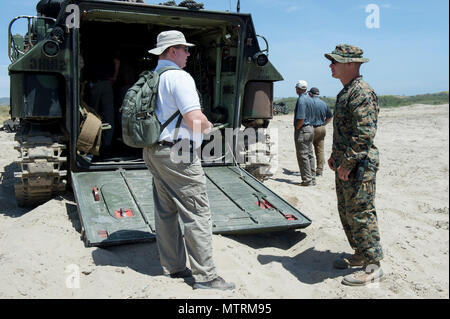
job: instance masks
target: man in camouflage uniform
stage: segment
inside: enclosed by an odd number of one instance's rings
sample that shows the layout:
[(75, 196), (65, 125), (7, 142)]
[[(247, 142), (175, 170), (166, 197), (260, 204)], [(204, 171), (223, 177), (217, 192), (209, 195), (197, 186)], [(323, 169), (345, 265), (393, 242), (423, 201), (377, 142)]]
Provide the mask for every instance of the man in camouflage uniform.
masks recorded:
[(332, 153), (328, 161), (329, 167), (335, 171), (336, 189), (339, 215), (348, 240), (355, 253), (349, 257), (339, 259), (334, 262), (334, 267), (342, 269), (358, 266), (363, 268), (358, 272), (345, 276), (342, 283), (347, 285), (358, 286), (382, 279), (383, 272), (380, 266), (380, 261), (383, 257), (374, 202), (375, 196), (376, 174), (379, 164), (379, 153), (373, 142), (377, 128), (377, 120), (379, 111), (377, 95), (373, 90), (362, 78), (359, 71), (361, 64), (370, 60), (362, 57), (363, 51), (355, 46), (345, 44), (337, 46), (333, 52), (324, 56), (331, 61), (330, 67), (333, 77), (339, 79), (344, 87), (337, 96), (333, 122), (333, 142)]

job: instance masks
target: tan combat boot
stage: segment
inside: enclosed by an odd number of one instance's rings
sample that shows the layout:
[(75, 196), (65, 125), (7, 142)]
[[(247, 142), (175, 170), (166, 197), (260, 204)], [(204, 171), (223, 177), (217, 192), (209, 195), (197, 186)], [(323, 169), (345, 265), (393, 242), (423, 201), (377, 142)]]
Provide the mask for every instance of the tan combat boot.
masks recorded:
[(354, 254), (349, 257), (342, 257), (334, 261), (333, 266), (338, 269), (346, 269), (354, 267), (360, 267), (364, 265), (364, 259), (362, 255), (357, 252), (354, 253), (356, 254)]
[(352, 274), (345, 276), (342, 281), (342, 284), (352, 286), (364, 286), (372, 283), (381, 282), (384, 278), (384, 274), (379, 263), (373, 263), (365, 266), (360, 270)]

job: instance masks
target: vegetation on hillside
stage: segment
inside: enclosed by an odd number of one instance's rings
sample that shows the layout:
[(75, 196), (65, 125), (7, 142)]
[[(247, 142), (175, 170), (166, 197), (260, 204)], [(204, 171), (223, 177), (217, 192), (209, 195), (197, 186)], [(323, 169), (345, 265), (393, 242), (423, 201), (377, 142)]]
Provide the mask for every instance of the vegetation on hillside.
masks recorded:
[(10, 98), (8, 97), (3, 97), (1, 98), (0, 99), (0, 106), (9, 105), (10, 101)]
[(9, 111), (9, 106), (1, 106), (0, 104), (0, 127), (4, 125), (3, 124), (4, 121), (9, 119), (10, 118)]
[[(416, 104), (428, 104), (432, 105), (443, 104), (449, 103), (449, 92), (447, 91), (437, 93), (408, 96), (386, 95), (378, 96), (379, 102), (380, 107), (394, 107), (411, 105)], [(290, 112), (294, 111), (297, 100), (297, 97), (290, 97), (288, 98), (283, 98), (275, 100), (274, 103), (278, 103), (283, 102), (288, 106)], [(334, 109), (335, 103), (335, 97), (327, 97), (321, 96), (319, 97), (329, 105), (331, 109)]]

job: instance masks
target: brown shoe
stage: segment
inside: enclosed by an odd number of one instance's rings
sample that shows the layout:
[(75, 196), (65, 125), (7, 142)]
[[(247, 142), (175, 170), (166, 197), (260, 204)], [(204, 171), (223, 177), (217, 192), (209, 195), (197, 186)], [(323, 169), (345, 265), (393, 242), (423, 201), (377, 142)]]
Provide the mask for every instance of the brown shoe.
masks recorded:
[(363, 256), (357, 253), (356, 253), (348, 257), (343, 257), (334, 261), (333, 266), (334, 268), (341, 269), (346, 269), (354, 267), (360, 267), (364, 265), (364, 260)]
[(363, 286), (384, 280), (384, 274), (379, 264), (369, 264), (362, 269), (352, 274), (345, 276), (342, 281), (342, 284), (352, 286)]

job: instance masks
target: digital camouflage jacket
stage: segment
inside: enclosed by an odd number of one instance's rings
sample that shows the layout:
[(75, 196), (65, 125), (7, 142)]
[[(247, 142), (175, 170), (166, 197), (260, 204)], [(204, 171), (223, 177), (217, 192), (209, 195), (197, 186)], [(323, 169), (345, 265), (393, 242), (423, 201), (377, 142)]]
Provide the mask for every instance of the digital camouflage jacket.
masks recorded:
[(377, 131), (377, 121), (379, 112), (378, 99), (376, 94), (372, 88), (362, 79), (362, 76), (358, 76), (351, 81), (341, 90), (336, 99), (333, 122), (333, 138), (332, 157), (334, 160), (336, 169), (341, 165), (346, 169), (351, 171), (349, 178), (354, 178), (355, 171), (359, 163), (367, 157), (369, 161), (363, 176), (364, 181), (370, 180), (374, 178), (379, 165), (379, 152), (373, 142)]

